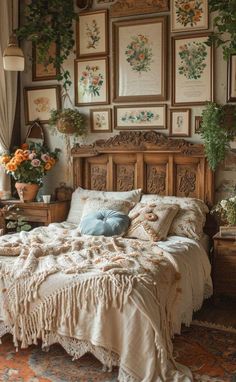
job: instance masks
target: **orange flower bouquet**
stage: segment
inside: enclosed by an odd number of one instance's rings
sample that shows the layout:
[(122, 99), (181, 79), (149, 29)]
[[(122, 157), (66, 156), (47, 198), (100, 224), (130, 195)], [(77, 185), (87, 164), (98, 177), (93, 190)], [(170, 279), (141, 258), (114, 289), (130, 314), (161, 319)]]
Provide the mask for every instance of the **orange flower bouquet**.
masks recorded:
[(43, 182), (43, 178), (54, 166), (58, 159), (60, 149), (57, 149), (53, 152), (49, 152), (47, 148), (38, 144), (31, 144), (29, 145), (24, 143), (19, 149), (16, 149), (14, 153), (10, 154), (2, 154), (0, 158), (0, 162), (3, 166), (6, 173), (11, 175), (18, 182), (23, 183), (27, 183), (36, 184), (41, 186)]

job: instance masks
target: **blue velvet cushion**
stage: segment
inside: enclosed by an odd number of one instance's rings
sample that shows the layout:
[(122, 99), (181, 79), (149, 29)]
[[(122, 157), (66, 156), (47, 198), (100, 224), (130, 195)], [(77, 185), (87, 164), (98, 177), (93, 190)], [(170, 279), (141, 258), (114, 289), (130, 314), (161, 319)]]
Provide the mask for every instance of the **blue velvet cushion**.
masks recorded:
[(90, 213), (83, 218), (80, 223), (80, 229), (82, 234), (98, 236), (100, 235), (107, 236), (121, 235), (121, 234), (125, 233), (129, 226), (130, 220), (128, 216), (120, 212), (111, 210), (98, 210), (100, 211)]

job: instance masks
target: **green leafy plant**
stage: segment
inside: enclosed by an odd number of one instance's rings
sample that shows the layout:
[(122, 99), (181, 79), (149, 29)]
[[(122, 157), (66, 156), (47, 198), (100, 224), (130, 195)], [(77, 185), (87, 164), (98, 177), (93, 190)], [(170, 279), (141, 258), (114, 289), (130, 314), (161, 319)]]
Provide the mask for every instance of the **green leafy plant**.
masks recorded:
[(53, 128), (55, 128), (60, 132), (66, 134), (75, 134), (73, 135), (79, 136), (86, 135), (84, 134), (88, 131), (85, 125), (84, 116), (78, 111), (80, 110), (69, 108), (65, 108), (61, 110), (52, 110), (50, 113), (49, 126)]
[(13, 230), (17, 232), (25, 231), (29, 231), (32, 227), (25, 219), (25, 217), (20, 213), (20, 209), (15, 205), (8, 205), (10, 206), (6, 206), (1, 210), (4, 210), (4, 217), (7, 222), (6, 227), (9, 231)]
[(205, 146), (205, 150), (210, 168), (215, 171), (218, 164), (223, 161), (227, 153), (230, 149), (230, 143), (233, 139), (236, 134), (236, 120), (235, 107), (227, 105), (220, 105), (213, 102), (209, 102), (206, 106), (202, 113), (202, 121), (200, 131), (201, 137), (203, 138)]
[(216, 12), (213, 20), (213, 24), (214, 32), (209, 38), (207, 45), (215, 44), (216, 47), (223, 46), (223, 55), (225, 60), (228, 60), (229, 56), (236, 53), (236, 0), (208, 0), (209, 10), (211, 12)]
[[(38, 0), (36, 1), (32, 1), (27, 5), (25, 7), (25, 22), (23, 26), (16, 31), (17, 35), (20, 39), (24, 39), (32, 41), (37, 47), (37, 56), (38, 62), (45, 65), (52, 64), (57, 69), (58, 75), (57, 77), (58, 81), (63, 81), (63, 86), (65, 90), (72, 84), (69, 71), (63, 69), (63, 64), (64, 62), (72, 51), (74, 45), (73, 32), (73, 20), (77, 18), (77, 15), (74, 11), (74, 0)], [(54, 56), (48, 56), (49, 48), (53, 42), (56, 44), (59, 53)]]
[(236, 196), (235, 196), (225, 199), (224, 199), (219, 202), (212, 208), (211, 213), (212, 214), (216, 214), (219, 219), (220, 219), (220, 223), (225, 223), (231, 226), (232, 226), (236, 225)]

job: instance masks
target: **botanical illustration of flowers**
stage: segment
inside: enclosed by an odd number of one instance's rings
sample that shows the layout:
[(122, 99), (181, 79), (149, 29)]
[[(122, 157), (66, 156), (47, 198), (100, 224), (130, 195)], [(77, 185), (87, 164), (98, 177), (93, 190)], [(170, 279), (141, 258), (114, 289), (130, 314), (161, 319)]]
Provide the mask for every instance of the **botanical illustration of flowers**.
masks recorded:
[(129, 122), (132, 124), (140, 124), (144, 122), (150, 122), (157, 121), (160, 117), (158, 113), (155, 113), (155, 114), (151, 111), (146, 111), (142, 110), (144, 111), (138, 111), (126, 112), (122, 115), (121, 120), (123, 122)]
[(179, 55), (181, 60), (181, 64), (178, 68), (179, 75), (184, 75), (188, 79), (197, 79), (201, 78), (202, 73), (203, 73), (206, 66), (207, 48), (205, 44), (201, 42), (190, 42), (183, 45), (179, 47)]
[(135, 71), (139, 73), (143, 72), (147, 72), (151, 70), (151, 66), (150, 66), (153, 61), (153, 53), (152, 49), (151, 44), (148, 37), (142, 34), (137, 34), (139, 35), (133, 36), (131, 38), (131, 42), (127, 45), (125, 53), (127, 62), (129, 63), (133, 71)]
[(84, 97), (85, 95), (92, 96), (100, 96), (100, 91), (102, 86), (104, 82), (104, 78), (102, 74), (101, 74), (99, 70), (99, 66), (95, 65), (94, 66), (86, 65), (86, 67), (81, 76), (79, 80), (80, 85), (82, 89), (82, 93)]
[(99, 28), (97, 23), (96, 20), (92, 20), (92, 24), (90, 25), (86, 24), (86, 34), (88, 38), (87, 43), (87, 47), (88, 49), (92, 48), (95, 49), (98, 45), (101, 38), (100, 33), (100, 28)]
[(194, 0), (190, 1), (186, 0), (176, 0), (175, 2), (176, 14), (176, 18), (177, 22), (184, 26), (190, 26), (192, 27), (197, 25), (197, 23), (201, 21), (203, 14), (203, 0)]
[(39, 97), (37, 98), (33, 101), (36, 106), (36, 111), (39, 112), (49, 112), (50, 110), (50, 99), (46, 97)]
[(103, 113), (99, 113), (101, 114), (96, 114), (95, 119), (95, 128), (99, 130), (103, 130), (106, 129), (106, 124), (107, 126), (106, 119), (106, 115)]

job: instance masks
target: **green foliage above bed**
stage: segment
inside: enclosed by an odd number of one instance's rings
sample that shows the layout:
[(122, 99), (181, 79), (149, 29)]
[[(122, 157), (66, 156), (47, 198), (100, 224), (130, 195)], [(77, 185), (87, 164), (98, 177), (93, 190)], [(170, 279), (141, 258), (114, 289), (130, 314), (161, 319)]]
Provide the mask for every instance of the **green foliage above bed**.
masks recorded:
[(212, 170), (215, 171), (218, 164), (223, 161), (227, 153), (230, 149), (230, 143), (236, 135), (236, 117), (235, 106), (231, 105), (220, 105), (213, 102), (209, 102), (204, 111), (203, 109), (202, 116), (203, 120), (201, 124), (201, 137), (203, 138), (205, 146), (205, 150), (209, 165)]

